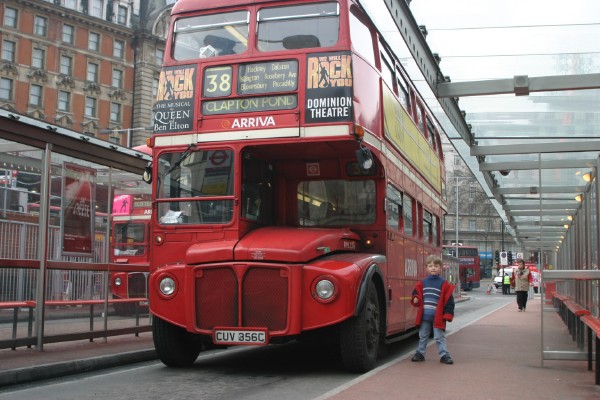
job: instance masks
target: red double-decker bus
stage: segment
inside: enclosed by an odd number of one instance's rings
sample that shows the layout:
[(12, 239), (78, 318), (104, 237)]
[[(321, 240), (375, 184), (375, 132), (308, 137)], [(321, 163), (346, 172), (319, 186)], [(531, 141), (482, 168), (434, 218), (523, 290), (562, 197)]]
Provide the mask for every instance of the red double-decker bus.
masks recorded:
[(438, 125), (393, 53), (356, 1), (323, 1), (179, 0), (173, 7), (155, 112), (155, 133), (148, 144), (153, 150), (153, 166), (144, 176), (153, 182), (153, 201), (149, 292), (155, 348), (162, 362), (172, 367), (192, 364), (205, 346), (262, 345), (306, 337), (336, 339), (345, 368), (364, 372), (374, 367), (379, 347), (414, 332), (416, 309), (409, 304), (414, 284), (425, 275), (424, 261), (428, 254), (441, 255), (440, 221), (446, 207), (442, 195), (445, 174)]
[[(461, 289), (468, 291), (480, 287), (480, 257), (478, 248), (475, 246), (465, 246), (461, 245), (457, 246), (453, 245), (445, 245), (443, 247), (445, 251), (454, 256), (459, 258), (459, 274)], [(456, 255), (456, 250), (458, 247), (458, 255)]]
[[(119, 268), (127, 269), (127, 271), (110, 273), (110, 287), (113, 299), (132, 299), (147, 298), (147, 283), (149, 271), (149, 251), (148, 240), (150, 232), (151, 206), (151, 199), (149, 194), (123, 194), (114, 196), (111, 218), (110, 255), (111, 262)], [(131, 315), (135, 313), (138, 302), (114, 302), (114, 308), (118, 315)], [(143, 302), (141, 306), (147, 306), (147, 302)]]

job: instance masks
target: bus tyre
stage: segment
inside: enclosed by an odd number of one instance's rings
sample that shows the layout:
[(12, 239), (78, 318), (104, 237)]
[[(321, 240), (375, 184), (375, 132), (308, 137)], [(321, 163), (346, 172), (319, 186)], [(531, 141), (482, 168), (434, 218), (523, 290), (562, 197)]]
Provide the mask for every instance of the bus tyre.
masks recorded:
[(378, 294), (374, 283), (370, 282), (368, 290), (366, 302), (363, 308), (357, 316), (343, 322), (340, 328), (340, 343), (341, 357), (343, 365), (348, 371), (362, 373), (370, 370), (374, 368), (378, 353), (380, 341), (381, 329), (381, 320)]
[(192, 365), (198, 357), (202, 347), (201, 342), (193, 340), (193, 336), (184, 329), (169, 323), (155, 316), (152, 323), (153, 333), (153, 339), (156, 351), (162, 363), (170, 367), (184, 367)]

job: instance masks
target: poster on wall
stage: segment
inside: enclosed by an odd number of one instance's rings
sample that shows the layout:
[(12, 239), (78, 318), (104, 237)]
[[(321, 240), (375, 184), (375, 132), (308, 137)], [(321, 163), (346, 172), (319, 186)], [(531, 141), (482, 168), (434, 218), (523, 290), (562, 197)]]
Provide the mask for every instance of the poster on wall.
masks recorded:
[(334, 53), (307, 54), (306, 105), (305, 123), (336, 122), (346, 122), (353, 121), (353, 94), (352, 57), (349, 52), (338, 52)]
[(76, 164), (64, 162), (63, 166), (62, 189), (62, 204), (61, 235), (62, 243), (61, 250), (62, 255), (92, 256), (94, 248), (94, 225), (95, 211), (94, 204), (96, 185), (96, 170), (80, 166)]

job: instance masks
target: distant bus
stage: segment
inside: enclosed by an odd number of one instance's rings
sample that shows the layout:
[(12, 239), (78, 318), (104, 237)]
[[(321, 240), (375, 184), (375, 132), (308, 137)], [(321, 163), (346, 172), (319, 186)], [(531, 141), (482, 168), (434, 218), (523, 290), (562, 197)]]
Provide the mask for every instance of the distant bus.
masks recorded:
[[(114, 203), (128, 201), (134, 203), (143, 203), (148, 205), (130, 209), (128, 214), (112, 214), (111, 219), (111, 230), (110, 255), (111, 263), (125, 265), (143, 266), (141, 271), (111, 273), (110, 280), (110, 288), (113, 298), (147, 298), (147, 283), (149, 262), (148, 255), (148, 246), (149, 228), (151, 213), (149, 195), (139, 196), (127, 195), (115, 196)], [(118, 315), (126, 316), (134, 314), (136, 305), (134, 302), (114, 303), (114, 308)]]
[[(113, 203), (111, 217), (110, 262), (127, 268), (129, 272), (114, 272), (110, 274), (110, 288), (113, 299), (124, 299), (147, 298), (148, 293), (149, 247), (148, 242), (150, 234), (150, 220), (152, 213), (150, 189), (148, 193), (126, 194), (116, 194), (113, 198)], [(114, 302), (114, 308), (118, 315), (124, 316), (136, 314), (136, 302)], [(151, 152), (146, 146), (139, 146), (133, 149), (147, 153)], [(147, 311), (147, 301), (141, 304)]]
[[(461, 289), (468, 291), (480, 287), (480, 255), (477, 247), (473, 246), (464, 246), (460, 245), (458, 248), (458, 257), (460, 261), (459, 268), (459, 273)], [(455, 256), (457, 246), (451, 245), (443, 245), (444, 251), (454, 256)]]

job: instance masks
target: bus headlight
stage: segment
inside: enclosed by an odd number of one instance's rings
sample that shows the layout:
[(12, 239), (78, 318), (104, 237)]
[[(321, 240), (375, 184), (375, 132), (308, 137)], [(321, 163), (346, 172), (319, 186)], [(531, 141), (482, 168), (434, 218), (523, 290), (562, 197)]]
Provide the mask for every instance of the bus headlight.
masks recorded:
[(116, 277), (118, 278), (115, 278), (114, 282), (115, 286), (121, 286), (122, 282), (121, 278), (120, 277)]
[(159, 284), (159, 289), (162, 295), (167, 296), (171, 296), (175, 293), (176, 289), (176, 283), (174, 279), (170, 277), (166, 276), (167, 277), (162, 278)]
[(333, 280), (328, 278), (320, 278), (316, 283), (314, 287), (314, 293), (317, 299), (321, 301), (327, 302), (331, 301), (334, 297), (336, 293), (336, 287)]

